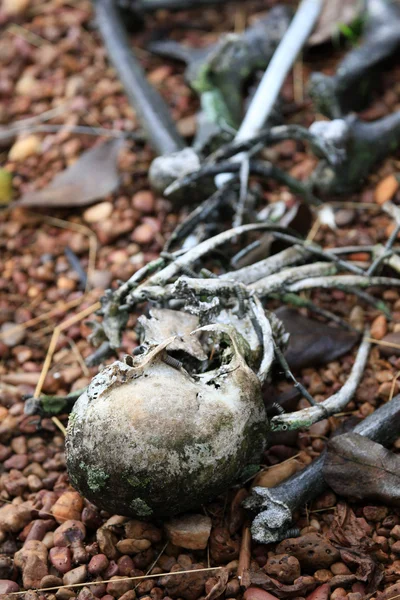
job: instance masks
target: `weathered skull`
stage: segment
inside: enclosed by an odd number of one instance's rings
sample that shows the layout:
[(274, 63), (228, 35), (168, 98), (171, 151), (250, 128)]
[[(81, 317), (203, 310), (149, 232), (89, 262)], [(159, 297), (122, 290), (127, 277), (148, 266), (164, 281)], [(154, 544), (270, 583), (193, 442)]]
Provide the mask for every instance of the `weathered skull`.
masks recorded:
[[(70, 417), (66, 442), (67, 466), (71, 481), (82, 494), (107, 511), (143, 517), (171, 515), (193, 508), (223, 492), (235, 480), (253, 456), (258, 456), (264, 446), (268, 424), (261, 396), (261, 387), (257, 377), (245, 360), (247, 342), (232, 327), (217, 325), (206, 327), (190, 335), (170, 338), (160, 344), (149, 346), (142, 355), (128, 358), (126, 363), (118, 361), (107, 367), (93, 379), (87, 391), (79, 398)], [(199, 373), (169, 361), (165, 351), (171, 347), (184, 354), (186, 343), (188, 364), (198, 363)], [(214, 347), (214, 362), (199, 360), (193, 356), (201, 338), (204, 353)], [(214, 370), (203, 370), (206, 362)], [(216, 334), (218, 339), (214, 342), (210, 338)]]

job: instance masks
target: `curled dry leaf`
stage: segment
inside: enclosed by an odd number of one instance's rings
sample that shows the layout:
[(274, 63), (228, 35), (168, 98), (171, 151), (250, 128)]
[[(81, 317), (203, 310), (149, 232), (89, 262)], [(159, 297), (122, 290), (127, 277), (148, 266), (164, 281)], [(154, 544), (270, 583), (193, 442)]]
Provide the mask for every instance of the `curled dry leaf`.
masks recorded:
[(221, 596), (225, 592), (226, 586), (228, 582), (229, 576), (229, 568), (222, 568), (217, 574), (218, 581), (212, 588), (204, 600), (215, 600)]
[(289, 585), (281, 583), (277, 580), (270, 577), (261, 571), (256, 572), (250, 571), (245, 571), (242, 580), (242, 586), (245, 587), (255, 586), (271, 592), (278, 598), (290, 598), (294, 597), (305, 596), (315, 588), (316, 584), (314, 577), (305, 575), (297, 578), (294, 583)]
[(324, 467), (324, 477), (329, 486), (337, 493), (343, 496), (365, 501), (373, 501), (398, 506), (400, 502), (400, 457), (386, 449), (381, 445), (355, 433), (350, 433), (336, 437), (328, 443), (328, 451)]
[[(379, 547), (370, 536), (371, 531), (366, 521), (362, 518), (357, 518), (352, 509), (342, 501), (337, 506), (330, 530), (328, 535), (332, 543), (337, 546), (340, 552), (341, 561), (347, 565), (354, 573), (350, 575), (337, 575), (335, 578), (335, 585), (347, 585), (353, 581), (353, 578), (367, 584), (366, 591), (371, 594), (376, 591), (382, 579), (384, 574), (382, 565), (378, 563), (373, 554), (375, 550)], [(333, 585), (332, 579), (329, 584)]]
[(115, 138), (84, 152), (75, 163), (54, 177), (51, 183), (44, 189), (27, 193), (18, 200), (17, 204), (25, 206), (84, 206), (115, 191), (119, 184), (119, 175), (117, 165), (118, 155), (124, 143), (123, 138)]
[(312, 46), (320, 44), (325, 42), (329, 42), (335, 34), (339, 33), (341, 25), (350, 25), (358, 15), (360, 10), (360, 2), (357, 0), (337, 0), (333, 2), (330, 0), (325, 0), (324, 5), (315, 29), (308, 42), (308, 45)]

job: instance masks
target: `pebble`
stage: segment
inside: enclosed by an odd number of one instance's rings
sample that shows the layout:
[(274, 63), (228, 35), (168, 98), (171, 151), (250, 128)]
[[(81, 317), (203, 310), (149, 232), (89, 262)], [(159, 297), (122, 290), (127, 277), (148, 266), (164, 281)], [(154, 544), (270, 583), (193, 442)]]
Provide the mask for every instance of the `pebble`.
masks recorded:
[(372, 338), (380, 340), (383, 339), (387, 332), (387, 320), (384, 315), (380, 315), (375, 318), (371, 325), (370, 333)]
[(10, 504), (7, 504), (0, 508), (0, 529), (7, 532), (11, 532), (15, 533), (23, 529), (31, 520), (31, 511), (26, 506)]
[(315, 580), (319, 583), (325, 583), (332, 579), (333, 575), (331, 571), (326, 569), (318, 569), (318, 570), (314, 572), (314, 576)]
[(91, 224), (108, 219), (111, 215), (113, 211), (113, 204), (110, 202), (102, 202), (92, 206), (84, 211), (83, 217), (86, 222)]
[(320, 421), (316, 423), (315, 423), (308, 428), (308, 430), (311, 435), (320, 436), (326, 436), (329, 434), (330, 430), (330, 424), (328, 419), (324, 419)]
[(388, 508), (384, 506), (364, 506), (363, 510), (363, 514), (365, 518), (369, 521), (375, 522), (379, 522), (383, 520), (388, 514)]
[(125, 539), (118, 542), (116, 546), (119, 552), (130, 555), (133, 554), (137, 554), (146, 550), (151, 546), (151, 542), (148, 540)]
[(22, 571), (23, 585), (25, 589), (39, 587), (42, 578), (48, 574), (47, 559), (48, 552), (46, 547), (41, 541), (31, 540), (26, 542), (22, 549), (15, 553), (14, 560), (15, 565)]
[(350, 225), (354, 222), (356, 215), (356, 211), (353, 209), (340, 209), (336, 211), (335, 216), (335, 222), (338, 227), (344, 227)]
[(107, 593), (117, 598), (118, 598), (133, 588), (134, 584), (133, 580), (127, 580), (119, 576), (113, 576), (111, 581), (107, 584)]
[(330, 567), (331, 572), (335, 575), (346, 575), (351, 573), (350, 569), (343, 563), (341, 562), (336, 562), (338, 563), (333, 563)]
[(346, 598), (347, 594), (346, 590), (343, 588), (338, 587), (331, 593), (330, 598), (331, 600), (335, 600), (338, 598)]
[(159, 543), (162, 539), (162, 530), (154, 526), (153, 524), (134, 519), (130, 520), (124, 525), (126, 537), (139, 540), (144, 539), (149, 540), (153, 543)]
[(6, 15), (11, 16), (19, 15), (27, 9), (31, 2), (31, 0), (3, 0), (2, 6), (2, 10)]
[(12, 347), (16, 346), (22, 342), (25, 337), (26, 331), (23, 327), (15, 323), (11, 322), (4, 322), (0, 328), (0, 338), (2, 342), (8, 347)]
[(330, 591), (330, 587), (329, 584), (324, 584), (316, 588), (312, 593), (307, 596), (306, 600), (327, 600), (329, 596)]
[(29, 157), (39, 153), (41, 148), (41, 140), (38, 136), (34, 135), (30, 135), (17, 140), (14, 144), (9, 151), (8, 158), (11, 161), (23, 161)]
[(85, 582), (87, 578), (87, 565), (82, 565), (75, 568), (64, 574), (63, 579), (63, 585), (71, 585)]
[(28, 456), (25, 454), (14, 454), (14, 455), (4, 462), (4, 467), (6, 470), (15, 469), (22, 471), (28, 464)]
[(375, 189), (375, 201), (380, 205), (391, 199), (394, 195), (399, 187), (399, 183), (396, 177), (393, 174), (386, 177), (379, 182)]
[(95, 288), (106, 289), (110, 286), (112, 279), (112, 275), (110, 271), (104, 270), (95, 269), (90, 272), (89, 279), (89, 284)]
[(15, 582), (11, 580), (0, 579), (0, 595), (17, 592), (19, 591), (19, 585)]
[(155, 200), (154, 195), (151, 191), (147, 190), (142, 190), (133, 195), (132, 200), (132, 206), (137, 210), (144, 213), (150, 213), (154, 211)]
[(379, 346), (379, 351), (381, 355), (385, 357), (396, 356), (400, 356), (400, 332), (395, 332), (387, 334), (383, 337), (382, 341), (397, 345), (399, 347), (392, 347), (383, 345)]
[(339, 560), (340, 556), (338, 550), (323, 537), (316, 533), (308, 533), (297, 538), (290, 538), (282, 541), (276, 548), (277, 554), (289, 554), (296, 557), (299, 561), (302, 568), (326, 568)]
[(277, 578), (281, 583), (291, 584), (295, 579), (299, 577), (301, 573), (300, 564), (297, 558), (293, 556), (289, 556), (288, 554), (276, 554), (268, 559), (264, 569), (269, 576)]
[(76, 491), (68, 491), (63, 493), (52, 507), (51, 511), (58, 523), (63, 523), (67, 520), (80, 520), (82, 510), (84, 505), (82, 497)]
[(147, 244), (151, 242), (154, 238), (155, 231), (153, 227), (148, 223), (142, 223), (135, 228), (131, 236), (131, 240), (139, 244)]
[(49, 552), (49, 556), (51, 564), (57, 569), (60, 573), (65, 574), (71, 569), (72, 563), (72, 559), (71, 550), (66, 547), (62, 547), (56, 546), (51, 548)]
[(88, 565), (88, 572), (92, 575), (98, 575), (108, 568), (109, 564), (108, 558), (103, 554), (99, 554), (92, 557)]
[(244, 592), (243, 596), (243, 600), (278, 600), (277, 597), (266, 591), (259, 588), (254, 587), (250, 587)]
[(206, 516), (198, 514), (193, 514), (175, 518), (165, 524), (165, 529), (170, 540), (174, 545), (188, 549), (198, 550), (206, 548), (210, 535), (212, 523), (210, 518)]
[(397, 540), (400, 540), (400, 525), (395, 525), (391, 531), (390, 530), (390, 535)]
[(270, 488), (275, 486), (287, 479), (298, 471), (298, 464), (296, 460), (289, 460), (287, 461), (273, 466), (257, 474), (252, 484), (252, 488), (257, 486)]

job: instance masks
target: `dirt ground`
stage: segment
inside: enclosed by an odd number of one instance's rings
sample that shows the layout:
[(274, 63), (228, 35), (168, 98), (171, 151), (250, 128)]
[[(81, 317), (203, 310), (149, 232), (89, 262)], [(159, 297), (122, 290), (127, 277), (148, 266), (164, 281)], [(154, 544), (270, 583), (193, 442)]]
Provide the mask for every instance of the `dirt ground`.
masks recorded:
[[(400, 508), (367, 503), (349, 503), (329, 490), (294, 516), (301, 535), (293, 545), (284, 540), (279, 546), (251, 543), (247, 518), (240, 506), (252, 482), (233, 488), (197, 512), (212, 519), (211, 535), (195, 549), (172, 544), (161, 521), (142, 522), (104, 513), (77, 494), (69, 485), (63, 450), (67, 413), (55, 419), (24, 414), (24, 396), (33, 394), (38, 386), (43, 393), (62, 395), (86, 387), (99, 368), (86, 366), (85, 358), (94, 351), (88, 341), (88, 318), (99, 319), (93, 313), (104, 290), (127, 278), (157, 256), (174, 227), (188, 213), (188, 207), (179, 208), (151, 192), (146, 174), (154, 153), (143, 141), (128, 140), (118, 158), (121, 183), (118, 191), (83, 207), (28, 209), (4, 203), (0, 213), (0, 463), (0, 592), (1, 598), (107, 600), (182, 598), (188, 600), (243, 597), (247, 600), (272, 600), (276, 597), (363, 600), (371, 593), (380, 600), (398, 598), (400, 589)], [(136, 117), (125, 96), (94, 25), (91, 3), (87, 0), (13, 0), (28, 8), (12, 18), (0, 7), (1, 36), (0, 41), (0, 122), (2, 127), (58, 108), (48, 123), (60, 126), (58, 131), (34, 133), (0, 139), (1, 169), (11, 173), (14, 198), (47, 185), (56, 174), (75, 162), (82, 152), (104, 141), (105, 136), (76, 133), (71, 129), (79, 125), (123, 131), (139, 131)], [(397, 347), (374, 346), (360, 387), (344, 414), (323, 421), (295, 435), (282, 434), (260, 459), (261, 469), (256, 480), (272, 478), (276, 484), (307, 465), (322, 452), (331, 434), (349, 417), (366, 417), (400, 391), (400, 294), (396, 289), (376, 290), (373, 295), (385, 301), (394, 316), (391, 322), (373, 308), (342, 292), (314, 291), (313, 302), (344, 317), (372, 324), (372, 336), (379, 340), (390, 334), (398, 334)], [(189, 141), (194, 133), (197, 99), (184, 81), (182, 64), (152, 56), (144, 47), (151, 31), (172, 31), (175, 38), (194, 45), (203, 45), (224, 31), (237, 31), (271, 2), (256, 2), (170, 14), (164, 10), (146, 18), (145, 28), (131, 35), (149, 80), (165, 98), (182, 135)], [(392, 155), (370, 175), (359, 193), (342, 198), (335, 231), (323, 225), (313, 228), (314, 239), (325, 247), (385, 243), (394, 226), (377, 201), (377, 186), (399, 171), (399, 153)], [(286, 121), (308, 126), (316, 117), (305, 90), (310, 71), (322, 69), (329, 74), (342, 50), (327, 48), (309, 53), (286, 81), (282, 93), (287, 110)], [(318, 401), (329, 396), (343, 385), (354, 361), (355, 350), (334, 362), (301, 370), (298, 377)], [(392, 64), (382, 76), (382, 87), (361, 116), (369, 121), (400, 109), (400, 65)], [(316, 163), (301, 143), (286, 141), (273, 147), (274, 162), (295, 176), (304, 180)], [(121, 355), (131, 353), (137, 344), (133, 315), (122, 340)], [(266, 204), (292, 195), (274, 181), (262, 193)], [(273, 388), (278, 395), (291, 387), (285, 381), (276, 381)], [(252, 573), (241, 587), (237, 575), (238, 568)], [(77, 256), (81, 270), (68, 258), (67, 247)], [(47, 356), (50, 363), (45, 379), (40, 376)], [(341, 531), (341, 550), (331, 539)], [(365, 255), (355, 253), (349, 260), (365, 261)], [(262, 576), (273, 578), (273, 584), (260, 583)], [(391, 449), (400, 452), (400, 436)], [(394, 202), (400, 205), (400, 191), (395, 192)], [(298, 409), (307, 405), (306, 400), (298, 400)]]

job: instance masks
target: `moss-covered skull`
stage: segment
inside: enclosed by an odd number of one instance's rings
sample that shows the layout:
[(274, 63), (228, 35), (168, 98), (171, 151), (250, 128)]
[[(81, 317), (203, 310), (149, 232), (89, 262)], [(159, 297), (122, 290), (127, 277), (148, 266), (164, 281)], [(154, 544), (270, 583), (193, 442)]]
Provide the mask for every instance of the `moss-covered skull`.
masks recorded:
[[(258, 379), (245, 360), (242, 339), (233, 329), (223, 326), (206, 327), (208, 337), (215, 328), (225, 341), (221, 346), (221, 360), (217, 369), (200, 373), (188, 372), (183, 368), (176, 368), (164, 361), (170, 339), (149, 349), (140, 357), (130, 357), (126, 364), (118, 361), (107, 367), (93, 379), (87, 391), (78, 399), (70, 418), (66, 443), (67, 465), (71, 482), (84, 496), (109, 512), (143, 517), (171, 515), (193, 508), (222, 492), (234, 481), (253, 456), (258, 456), (265, 443), (267, 422)], [(188, 345), (194, 345), (187, 337)]]

